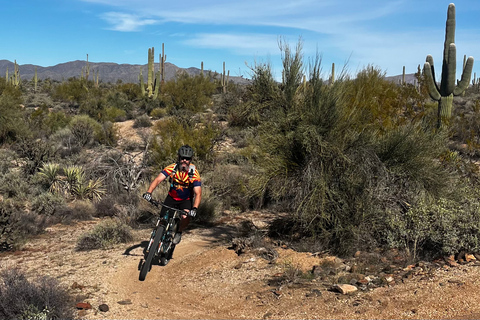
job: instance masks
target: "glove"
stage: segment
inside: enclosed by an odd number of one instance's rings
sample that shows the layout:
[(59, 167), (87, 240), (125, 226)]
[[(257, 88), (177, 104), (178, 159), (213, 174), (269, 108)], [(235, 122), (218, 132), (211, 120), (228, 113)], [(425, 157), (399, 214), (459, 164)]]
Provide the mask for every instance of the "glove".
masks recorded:
[(189, 216), (193, 218), (194, 217), (196, 216), (197, 212), (197, 208), (194, 208), (190, 210), (188, 214)]
[(152, 198), (152, 196), (150, 192), (147, 192), (143, 194), (143, 198), (146, 200), (150, 202)]

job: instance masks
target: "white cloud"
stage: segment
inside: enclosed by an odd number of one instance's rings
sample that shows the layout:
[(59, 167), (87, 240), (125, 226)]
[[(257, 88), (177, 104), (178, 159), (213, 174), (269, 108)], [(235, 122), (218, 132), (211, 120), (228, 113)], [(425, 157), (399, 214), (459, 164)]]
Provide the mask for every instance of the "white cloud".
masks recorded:
[(105, 20), (112, 25), (111, 30), (126, 32), (139, 31), (143, 26), (156, 24), (159, 23), (157, 20), (151, 19), (146, 19), (135, 15), (123, 13), (115, 12), (109, 12), (102, 15), (101, 17)]
[(373, 0), (366, 2), (355, 0), (326, 0), (322, 1), (314, 0), (266, 0), (260, 1), (256, 0), (230, 1), (207, 0), (173, 1), (159, 4), (158, 1), (148, 0), (81, 0), (88, 2), (98, 3), (118, 8), (127, 12), (132, 12), (134, 18), (145, 17), (155, 17), (163, 21), (178, 22), (189, 24), (216, 24), (254, 26), (271, 26), (301, 29), (324, 33), (340, 33), (346, 28), (358, 28), (358, 23), (375, 19), (394, 13), (406, 0), (389, 1)]
[(240, 54), (251, 54), (256, 51), (262, 54), (272, 53), (272, 49), (276, 53), (278, 50), (278, 40), (275, 35), (261, 34), (231, 34), (215, 33), (211, 34), (203, 33), (194, 35), (194, 37), (182, 42), (193, 47), (216, 49), (228, 49)]

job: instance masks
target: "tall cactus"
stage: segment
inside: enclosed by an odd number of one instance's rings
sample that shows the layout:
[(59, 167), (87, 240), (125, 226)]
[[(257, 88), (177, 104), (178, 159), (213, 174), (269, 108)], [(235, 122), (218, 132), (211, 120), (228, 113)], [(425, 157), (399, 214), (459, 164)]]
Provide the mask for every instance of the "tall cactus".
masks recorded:
[(444, 46), (442, 70), (440, 87), (435, 80), (433, 56), (427, 55), (424, 67), (424, 72), (428, 87), (428, 91), (432, 99), (438, 101), (438, 118), (437, 127), (439, 128), (451, 118), (453, 103), (453, 97), (462, 94), (468, 86), (470, 81), (474, 61), (473, 57), (469, 57), (464, 66), (461, 79), (456, 87), (456, 57), (455, 34), (455, 6), (452, 2), (448, 8), (447, 15), (445, 41)]
[(34, 85), (34, 93), (37, 93), (37, 86), (38, 80), (37, 71), (37, 67), (35, 67), (35, 71), (33, 79)]
[(162, 43), (162, 54), (160, 57), (159, 70), (155, 73), (154, 51), (154, 47), (148, 49), (148, 54), (147, 77), (147, 87), (145, 91), (143, 80), (142, 70), (140, 70), (139, 80), (142, 92), (143, 95), (147, 95), (147, 97), (155, 99), (158, 97), (161, 81), (163, 84), (164, 78), (164, 74), (166, 55), (164, 55), (164, 48)]
[(154, 47), (148, 49), (148, 58), (147, 77), (147, 93), (150, 98), (153, 94), (153, 90), (154, 90), (153, 86), (154, 78)]

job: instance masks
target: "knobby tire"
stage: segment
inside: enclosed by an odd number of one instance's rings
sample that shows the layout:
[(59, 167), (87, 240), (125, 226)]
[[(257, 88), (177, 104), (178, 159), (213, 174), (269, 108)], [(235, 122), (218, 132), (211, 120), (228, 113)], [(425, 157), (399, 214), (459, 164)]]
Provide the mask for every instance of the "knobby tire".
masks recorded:
[(140, 281), (144, 281), (148, 272), (149, 272), (153, 259), (157, 251), (159, 244), (164, 232), (164, 226), (160, 225), (156, 231), (156, 232), (153, 243), (141, 268), (139, 279)]

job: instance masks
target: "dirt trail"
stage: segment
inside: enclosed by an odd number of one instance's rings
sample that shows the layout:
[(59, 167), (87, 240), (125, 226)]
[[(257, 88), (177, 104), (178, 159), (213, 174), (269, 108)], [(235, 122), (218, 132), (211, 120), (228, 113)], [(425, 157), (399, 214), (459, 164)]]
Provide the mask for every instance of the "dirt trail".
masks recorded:
[[(0, 254), (0, 269), (17, 266), (30, 276), (48, 275), (58, 278), (77, 298), (77, 302), (88, 302), (94, 307), (90, 310), (78, 310), (79, 317), (85, 319), (396, 319), (480, 319), (480, 290), (480, 266), (463, 266), (437, 271), (433, 278), (414, 278), (390, 287), (381, 287), (369, 292), (344, 295), (329, 291), (325, 285), (315, 281), (299, 285), (283, 285), (269, 286), (268, 282), (277, 275), (283, 274), (293, 267), (307, 271), (314, 265), (319, 263), (319, 258), (307, 253), (300, 253), (278, 247), (279, 257), (275, 264), (251, 254), (239, 255), (228, 249), (228, 239), (234, 235), (235, 227), (225, 226), (207, 229), (192, 229), (186, 232), (174, 255), (174, 259), (166, 267), (154, 266), (143, 283), (138, 280), (138, 264), (143, 255), (142, 243), (148, 239), (150, 230), (135, 230), (135, 241), (106, 250), (95, 250), (88, 252), (78, 252), (74, 250), (77, 237), (94, 226), (99, 220), (94, 220), (67, 226), (58, 225), (47, 229), (46, 233), (26, 246), (22, 251)], [(108, 312), (98, 311), (101, 304), (106, 304), (110, 307)]]

